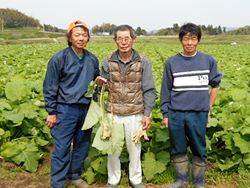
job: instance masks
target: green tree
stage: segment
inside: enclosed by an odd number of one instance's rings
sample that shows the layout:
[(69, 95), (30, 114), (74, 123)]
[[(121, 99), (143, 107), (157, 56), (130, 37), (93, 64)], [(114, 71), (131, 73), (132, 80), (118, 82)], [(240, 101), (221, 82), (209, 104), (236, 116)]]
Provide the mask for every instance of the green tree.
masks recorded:
[(222, 29), (221, 26), (218, 26), (217, 34), (221, 34), (222, 33)]
[(10, 9), (6, 8), (8, 9), (0, 9), (0, 17), (3, 21), (4, 19), (5, 26), (8, 28), (28, 27), (41, 27), (39, 20), (35, 19), (24, 14), (18, 11), (19, 10)]
[(147, 33), (145, 29), (141, 29), (141, 27), (137, 27), (136, 31), (135, 32), (135, 33), (137, 36), (146, 35)]
[(4, 32), (4, 20), (0, 18), (1, 30), (3, 34)]
[(226, 30), (226, 27), (223, 27), (223, 31), (225, 34)]
[(138, 36), (142, 35), (142, 32), (141, 27), (137, 27), (136, 31), (135, 32), (136, 35)]
[(97, 34), (101, 33), (100, 34), (104, 32), (108, 32), (110, 35), (113, 34), (114, 30), (116, 26), (116, 25), (108, 23), (105, 24), (104, 22), (101, 26), (96, 25), (92, 27), (92, 32), (93, 34)]
[(95, 34), (101, 33), (101, 28), (97, 25), (96, 25), (92, 27), (92, 33)]
[(176, 34), (178, 34), (180, 28), (177, 23), (175, 24), (173, 24), (173, 32)]

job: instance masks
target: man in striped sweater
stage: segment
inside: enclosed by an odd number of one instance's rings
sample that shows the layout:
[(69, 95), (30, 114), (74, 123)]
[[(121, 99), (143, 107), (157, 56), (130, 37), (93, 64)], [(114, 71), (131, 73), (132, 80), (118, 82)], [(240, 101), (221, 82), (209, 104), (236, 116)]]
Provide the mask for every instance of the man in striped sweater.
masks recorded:
[[(217, 97), (221, 80), (223, 76), (221, 72), (217, 68), (217, 64), (215, 60), (212, 56), (197, 51), (197, 46), (199, 43), (202, 35), (200, 27), (192, 23), (187, 23), (180, 28), (179, 39), (183, 47), (183, 51), (172, 57), (167, 60), (164, 70), (161, 92), (161, 111), (163, 114), (163, 122), (166, 128), (169, 128), (171, 143), (173, 147), (172, 153), (178, 180), (167, 188), (179, 188), (189, 184), (189, 156), (187, 148), (189, 145), (193, 155), (192, 162), (193, 182), (196, 188), (204, 188), (204, 184), (203, 182), (207, 165), (206, 142), (206, 126), (208, 121), (210, 108), (212, 107)], [(209, 86), (213, 87), (209, 93)]]

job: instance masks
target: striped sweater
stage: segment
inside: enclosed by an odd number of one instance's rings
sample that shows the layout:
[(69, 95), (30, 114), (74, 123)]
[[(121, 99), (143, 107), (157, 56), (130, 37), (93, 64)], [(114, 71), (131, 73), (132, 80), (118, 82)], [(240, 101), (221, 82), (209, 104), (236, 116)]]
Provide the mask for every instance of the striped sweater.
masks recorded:
[(217, 64), (214, 58), (210, 55), (199, 52), (194, 56), (190, 57), (184, 56), (180, 53), (168, 59), (165, 65), (162, 83), (161, 94), (161, 111), (164, 117), (168, 117), (168, 109), (178, 110), (183, 111), (210, 111), (209, 89), (209, 85), (213, 88), (219, 87), (221, 80), (223, 76), (221, 72), (217, 68)]

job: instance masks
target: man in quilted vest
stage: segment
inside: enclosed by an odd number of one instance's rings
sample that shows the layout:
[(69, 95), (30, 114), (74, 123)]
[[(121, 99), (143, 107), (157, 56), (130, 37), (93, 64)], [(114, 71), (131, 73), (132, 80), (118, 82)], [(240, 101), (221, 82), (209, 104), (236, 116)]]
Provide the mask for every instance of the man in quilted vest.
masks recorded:
[[(145, 55), (139, 53), (133, 49), (133, 45), (136, 40), (136, 37), (132, 28), (127, 25), (121, 25), (116, 28), (114, 32), (114, 40), (117, 45), (118, 49), (107, 57), (102, 63), (101, 77), (97, 77), (97, 83), (101, 85), (104, 82), (108, 82), (110, 91), (107, 106), (108, 113), (113, 112), (115, 121), (124, 125), (126, 145), (129, 155), (129, 175), (130, 185), (135, 188), (144, 188), (145, 186), (142, 182), (141, 155), (141, 143), (133, 142), (133, 137), (140, 128), (147, 131), (150, 127), (150, 115), (155, 105), (156, 91), (152, 71), (152, 67), (151, 63)], [(120, 154), (113, 154), (108, 156), (108, 183), (105, 188), (117, 188), (121, 177), (121, 166), (119, 158)]]

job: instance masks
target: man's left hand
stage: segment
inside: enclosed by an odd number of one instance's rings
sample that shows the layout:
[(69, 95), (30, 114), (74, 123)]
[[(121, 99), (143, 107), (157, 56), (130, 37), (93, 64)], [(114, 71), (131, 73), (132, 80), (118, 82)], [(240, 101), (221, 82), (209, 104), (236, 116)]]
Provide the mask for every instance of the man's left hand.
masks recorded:
[(108, 83), (107, 79), (104, 78), (100, 76), (97, 76), (96, 81), (97, 84), (101, 86)]
[(151, 124), (150, 117), (146, 116), (143, 116), (142, 122), (142, 126), (143, 130), (148, 130), (150, 128)]

